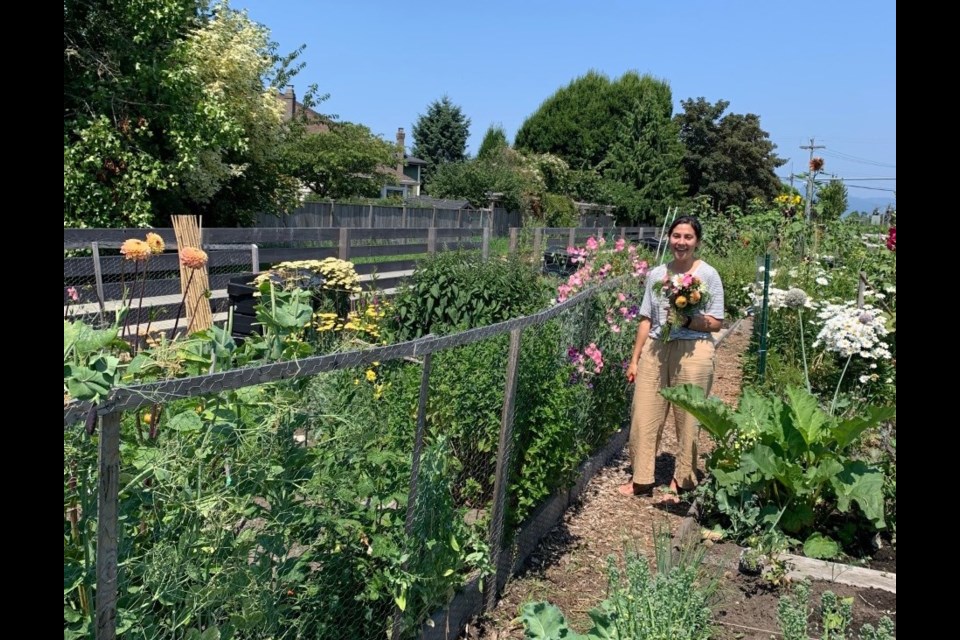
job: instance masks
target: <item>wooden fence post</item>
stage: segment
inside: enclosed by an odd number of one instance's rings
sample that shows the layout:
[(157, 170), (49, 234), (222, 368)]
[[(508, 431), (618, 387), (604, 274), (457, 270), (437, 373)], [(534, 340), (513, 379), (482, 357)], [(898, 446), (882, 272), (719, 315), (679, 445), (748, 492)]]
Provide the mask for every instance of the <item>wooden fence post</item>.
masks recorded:
[(518, 236), (518, 228), (514, 227), (510, 227), (509, 253), (512, 255), (517, 252)]
[(405, 203), (402, 206), (402, 212), (401, 227), (407, 228), (408, 224), (408, 220), (407, 207)]
[(462, 228), (462, 209), (458, 207), (457, 214), (457, 228)]
[(430, 227), (435, 229), (436, 225), (437, 209), (435, 205), (434, 205), (432, 209), (432, 214)]
[(482, 259), (485, 261), (489, 259), (490, 239), (490, 229), (487, 225), (482, 228)]
[(368, 218), (368, 228), (373, 228), (374, 218), (373, 204), (372, 203), (369, 205)]
[(346, 227), (341, 227), (339, 231), (339, 258), (344, 261), (349, 260), (350, 252), (350, 244), (351, 240), (350, 235), (350, 229)]
[(118, 553), (118, 497), (120, 462), (120, 427), (121, 413), (109, 413), (101, 418), (99, 438), (99, 465), (96, 555), (97, 584), (96, 593), (96, 639), (101, 640), (114, 640), (116, 636), (117, 601), (118, 592), (117, 575)]
[(428, 230), (427, 240), (428, 254), (436, 254), (436, 233), (437, 229), (431, 226)]
[(576, 247), (576, 228), (570, 228), (568, 235), (568, 247)]
[(522, 329), (515, 329), (510, 332), (509, 351), (501, 425), (498, 447), (491, 521), (490, 526), (490, 546), (495, 576), (487, 583), (486, 608), (488, 612), (494, 608), (501, 581), (501, 575), (500, 562), (503, 540), (504, 519), (506, 507), (506, 490), (509, 479), (510, 458), (515, 407), (515, 400), (520, 341)]

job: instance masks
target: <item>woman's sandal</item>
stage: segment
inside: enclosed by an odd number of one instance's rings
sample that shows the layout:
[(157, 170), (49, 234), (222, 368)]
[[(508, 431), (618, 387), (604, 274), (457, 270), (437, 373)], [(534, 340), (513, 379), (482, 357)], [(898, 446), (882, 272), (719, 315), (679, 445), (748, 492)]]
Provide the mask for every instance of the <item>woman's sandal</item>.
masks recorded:
[(621, 495), (628, 496), (651, 496), (655, 483), (643, 484), (629, 482), (619, 486), (618, 491)]

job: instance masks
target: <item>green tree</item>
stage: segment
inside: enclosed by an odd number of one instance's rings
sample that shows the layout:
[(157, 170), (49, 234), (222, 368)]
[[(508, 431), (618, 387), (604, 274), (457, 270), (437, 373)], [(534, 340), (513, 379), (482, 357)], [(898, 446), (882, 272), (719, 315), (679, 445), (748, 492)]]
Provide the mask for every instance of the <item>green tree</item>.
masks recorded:
[(485, 134), (476, 157), (482, 159), (494, 158), (500, 155), (509, 145), (505, 131), (502, 125), (491, 125)]
[(620, 124), (633, 109), (635, 103), (649, 93), (670, 114), (672, 98), (668, 84), (649, 75), (640, 76), (637, 72), (628, 72), (615, 81), (597, 71), (590, 71), (554, 93), (520, 127), (515, 140), (515, 147), (520, 150), (539, 153), (551, 153), (560, 157), (576, 170), (596, 168), (606, 157), (617, 138)]
[(618, 136), (605, 160), (601, 164), (604, 176), (633, 188), (637, 192), (627, 205), (632, 209), (620, 218), (635, 224), (641, 221), (652, 222), (666, 214), (666, 208), (676, 203), (683, 194), (682, 171), (683, 148), (677, 136), (677, 125), (671, 121), (671, 112), (652, 93), (648, 93), (634, 103), (634, 107), (619, 123)]
[(452, 103), (449, 97), (444, 95), (440, 100), (436, 100), (429, 105), (426, 113), (419, 115), (412, 131), (414, 142), (413, 155), (429, 163), (423, 170), (423, 179), (429, 186), (430, 176), (444, 164), (466, 161), (466, 145), (469, 134), (470, 119), (463, 114), (460, 107)]
[(709, 196), (716, 210), (723, 210), (732, 205), (745, 208), (752, 198), (771, 199), (780, 192), (780, 182), (774, 171), (786, 162), (774, 153), (776, 146), (769, 139), (769, 134), (760, 127), (759, 116), (752, 114), (731, 114), (723, 115), (729, 105), (729, 101), (721, 100), (714, 104), (701, 97), (682, 101), (683, 112), (676, 116), (680, 139), (685, 149), (683, 163), (688, 197)]
[(266, 29), (221, 3), (209, 11), (204, 0), (143, 0), (133, 3), (110, 0), (64, 0), (64, 225), (69, 226), (135, 226), (164, 223), (168, 215), (185, 211), (212, 214), (208, 224), (240, 223), (256, 209), (290, 202), (296, 192), (296, 182), (279, 174), (277, 159), (284, 128), (274, 83), (288, 79), (296, 53), (281, 59), (277, 54)]
[(347, 198), (357, 196), (376, 196), (390, 171), (390, 167), (395, 161), (396, 147), (371, 133), (366, 126), (347, 122), (330, 122), (326, 132), (307, 133), (289, 145), (286, 156), (288, 171), (318, 195), (328, 198)]
[(487, 206), (489, 202), (489, 193), (496, 192), (503, 194), (500, 201), (508, 210), (518, 211), (528, 209), (527, 197), (530, 189), (519, 171), (505, 163), (476, 159), (474, 160), (442, 164), (435, 171), (430, 184), (430, 194), (442, 198), (466, 198), (474, 207)]
[(817, 206), (818, 216), (822, 221), (839, 220), (848, 207), (848, 198), (847, 189), (842, 180), (831, 180), (825, 185), (819, 187), (817, 193)]

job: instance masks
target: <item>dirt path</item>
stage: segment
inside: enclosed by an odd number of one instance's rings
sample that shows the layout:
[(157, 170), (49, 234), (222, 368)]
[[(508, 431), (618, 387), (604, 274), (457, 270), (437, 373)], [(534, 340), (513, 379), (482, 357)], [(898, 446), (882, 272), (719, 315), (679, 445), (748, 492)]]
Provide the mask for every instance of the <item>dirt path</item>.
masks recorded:
[[(468, 626), (463, 637), (472, 639), (499, 640), (524, 637), (522, 626), (514, 622), (522, 605), (530, 600), (547, 600), (559, 606), (573, 626), (582, 631), (590, 627), (587, 612), (604, 598), (607, 580), (605, 568), (608, 555), (621, 555), (626, 545), (652, 557), (654, 528), (660, 526), (675, 531), (689, 505), (684, 504), (668, 508), (655, 504), (651, 498), (620, 496), (616, 487), (628, 479), (626, 450), (591, 480), (580, 502), (568, 511), (559, 525), (546, 536), (529, 560), (525, 570), (509, 582), (498, 605), (486, 618)], [(741, 386), (741, 360), (749, 342), (752, 325), (749, 319), (740, 324), (724, 341), (717, 351), (715, 379), (712, 394), (729, 403), (736, 402)], [(657, 459), (656, 480), (665, 485), (672, 476), (676, 439), (671, 415), (665, 428), (661, 451)], [(704, 431), (700, 438), (701, 459), (710, 448), (709, 436)]]

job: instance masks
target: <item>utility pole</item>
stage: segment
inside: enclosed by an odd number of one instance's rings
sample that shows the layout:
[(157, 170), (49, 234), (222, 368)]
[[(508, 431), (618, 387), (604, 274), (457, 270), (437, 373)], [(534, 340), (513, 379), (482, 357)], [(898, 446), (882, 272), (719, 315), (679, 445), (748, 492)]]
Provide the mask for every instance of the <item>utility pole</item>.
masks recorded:
[(810, 138), (810, 145), (801, 145), (800, 149), (809, 149), (810, 153), (810, 162), (808, 166), (808, 176), (806, 193), (805, 214), (806, 221), (809, 222), (811, 218), (811, 207), (813, 194), (814, 176), (813, 164), (814, 150), (826, 148), (824, 145), (815, 145), (814, 138)]

